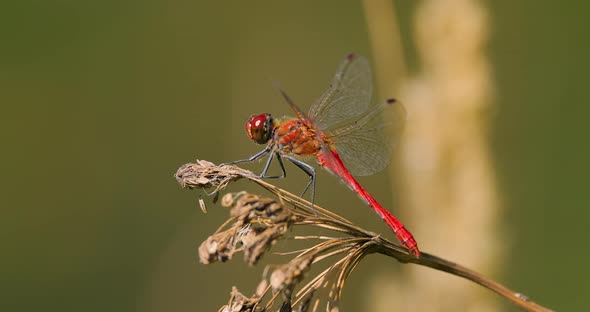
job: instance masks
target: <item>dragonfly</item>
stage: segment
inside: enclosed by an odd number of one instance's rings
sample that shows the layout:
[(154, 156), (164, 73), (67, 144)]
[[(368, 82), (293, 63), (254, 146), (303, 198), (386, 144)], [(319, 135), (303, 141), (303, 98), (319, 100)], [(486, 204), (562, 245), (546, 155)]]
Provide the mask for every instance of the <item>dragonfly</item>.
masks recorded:
[[(311, 178), (304, 190), (303, 195), (311, 186), (311, 206), (313, 210), (315, 197), (316, 169), (304, 161), (307, 158), (315, 157), (319, 165), (340, 179), (366, 203), (389, 226), (403, 246), (414, 256), (419, 257), (420, 253), (417, 243), (410, 231), (369, 193), (360, 184), (354, 177), (374, 174), (384, 169), (388, 165), (393, 143), (385, 137), (386, 128), (402, 129), (407, 114), (402, 104), (393, 99), (389, 99), (378, 105), (371, 106), (372, 86), (372, 74), (368, 59), (351, 52), (339, 67), (328, 88), (311, 106), (308, 112), (304, 113), (284, 91), (280, 86), (276, 85), (283, 97), (297, 117), (274, 118), (269, 112), (250, 116), (245, 126), (249, 138), (257, 144), (266, 145), (264, 149), (248, 158), (231, 162), (232, 164), (259, 160), (267, 154), (269, 156), (259, 178), (285, 178), (286, 174), (282, 158), (286, 159), (304, 171)], [(275, 156), (283, 173), (279, 176), (266, 175)], [(384, 115), (393, 115), (392, 122), (388, 123), (380, 119)], [(385, 110), (389, 114), (382, 114)]]

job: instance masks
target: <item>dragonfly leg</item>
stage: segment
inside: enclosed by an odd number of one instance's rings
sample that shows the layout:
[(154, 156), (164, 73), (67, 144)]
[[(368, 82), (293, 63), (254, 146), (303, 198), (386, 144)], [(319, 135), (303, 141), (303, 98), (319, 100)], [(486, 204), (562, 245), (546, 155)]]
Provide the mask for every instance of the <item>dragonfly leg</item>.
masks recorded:
[[(221, 164), (233, 165), (238, 163), (251, 162), (255, 161), (265, 156), (266, 154), (271, 153), (265, 165), (261, 174), (254, 177), (259, 178), (269, 179), (274, 178), (286, 178), (286, 172), (281, 158), (279, 152), (272, 152), (272, 146), (268, 145), (265, 149), (255, 154), (248, 158)], [(267, 171), (269, 170), (270, 166), (275, 154), (276, 154), (282, 173), (280, 176), (266, 176)]]
[[(276, 153), (271, 153), (264, 167), (262, 172), (258, 177), (258, 178), (269, 179), (275, 179), (273, 178), (281, 179), (286, 177), (286, 172), (283, 164), (282, 159), (279, 153), (275, 152)], [(275, 155), (277, 156), (277, 159), (279, 163), (282, 173), (280, 176), (268, 176), (266, 175), (270, 166), (271, 162)]]
[(306, 186), (301, 196), (303, 196), (305, 193), (309, 188), (311, 185), (311, 207), (315, 214), (314, 204), (315, 198), (315, 187), (316, 175), (316, 171), (314, 167), (304, 162), (292, 157), (288, 156), (287, 155), (287, 159), (305, 172), (310, 178), (310, 180)]
[(272, 148), (271, 145), (267, 145), (263, 150), (253, 155), (248, 158), (239, 160), (233, 161), (227, 163), (223, 163), (222, 165), (226, 164), (227, 165), (231, 165), (239, 163), (256, 161), (257, 160), (261, 158), (270, 152), (271, 152)]

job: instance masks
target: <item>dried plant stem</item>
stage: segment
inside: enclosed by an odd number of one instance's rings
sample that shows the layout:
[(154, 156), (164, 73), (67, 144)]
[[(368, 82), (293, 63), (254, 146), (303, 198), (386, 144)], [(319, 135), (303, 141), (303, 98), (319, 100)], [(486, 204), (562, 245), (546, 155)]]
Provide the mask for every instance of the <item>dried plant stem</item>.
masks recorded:
[[(528, 311), (553, 311), (532, 301), (526, 296), (518, 292), (516, 292), (489, 278), (465, 267), (440, 257), (423, 252), (420, 258), (416, 258), (407, 252), (405, 248), (396, 245), (374, 233), (355, 226), (348, 221), (339, 224), (370, 237), (375, 237), (381, 244), (375, 244), (376, 252), (392, 257), (402, 263), (411, 263), (449, 273), (456, 276), (462, 277), (478, 284), (494, 292), (510, 301), (516, 305)], [(277, 196), (297, 206), (302, 204), (306, 207), (310, 207), (311, 203), (289, 192), (275, 186), (263, 180), (252, 177), (246, 177), (250, 180), (270, 191)], [(317, 222), (331, 229), (336, 229), (328, 224), (334, 220), (322, 219)], [(316, 205), (315, 207), (318, 211), (331, 213), (327, 210)]]
[[(510, 301), (516, 305), (528, 311), (553, 311), (528, 299), (525, 295), (514, 291), (493, 280), (465, 267), (445, 259), (423, 252), (421, 257), (417, 259), (413, 255), (409, 254), (405, 248), (396, 245), (381, 237), (377, 234), (352, 225), (348, 222), (339, 225), (346, 225), (352, 229), (369, 237), (375, 237), (381, 244), (374, 244), (375, 252), (383, 254), (394, 258), (402, 263), (411, 263), (431, 268), (464, 278), (480, 285), (494, 292)], [(308, 208), (312, 204), (301, 198), (258, 178), (248, 177), (248, 179), (262, 186), (277, 196), (287, 198), (287, 202), (297, 205), (302, 204)], [(329, 226), (330, 219), (322, 219), (321, 221), (327, 228), (336, 229)], [(330, 212), (316, 205), (315, 209), (324, 212)]]
[[(184, 188), (198, 188), (205, 186), (225, 185), (240, 178), (245, 178), (267, 189), (283, 202), (291, 204), (295, 207), (290, 208), (273, 200), (244, 192), (224, 195), (225, 206), (233, 205), (231, 221), (237, 221), (226, 230), (227, 222), (199, 248), (206, 256), (202, 262), (208, 263), (217, 259), (229, 259), (237, 250), (235, 244), (231, 246), (236, 238), (235, 233), (243, 231), (240, 239), (245, 240), (253, 233), (258, 242), (268, 245), (268, 236), (261, 235), (268, 229), (281, 234), (286, 232), (289, 227), (296, 225), (311, 225), (345, 233), (346, 237), (331, 237), (307, 236), (308, 239), (323, 239), (320, 243), (302, 251), (288, 263), (274, 270), (270, 279), (274, 293), (265, 306), (265, 311), (279, 298), (278, 294), (283, 293), (283, 305), (309, 305), (315, 291), (324, 291), (330, 283), (329, 276), (336, 276), (336, 282), (331, 284), (328, 305), (329, 311), (336, 310), (346, 278), (366, 255), (373, 253), (379, 253), (393, 258), (404, 264), (409, 263), (427, 267), (461, 277), (478, 284), (494, 292), (527, 311), (553, 311), (532, 301), (524, 295), (514, 291), (479, 273), (452, 262), (425, 252), (418, 258), (408, 252), (406, 248), (395, 244), (380, 235), (357, 226), (345, 219), (317, 205), (312, 210), (310, 202), (256, 177), (250, 172), (240, 168), (226, 165), (218, 166), (202, 161), (197, 164), (188, 164), (181, 167), (175, 176)], [(336, 255), (345, 255), (336, 261), (297, 291), (293, 303), (290, 302), (294, 287), (303, 279), (303, 274), (312, 264)], [(263, 252), (260, 245), (255, 244), (242, 247), (248, 264), (255, 264)], [(262, 292), (249, 300), (235, 290), (234, 295), (242, 305), (247, 304), (258, 306), (262, 297), (269, 291), (268, 287)], [(256, 232), (242, 230), (244, 226), (257, 226), (261, 228)], [(312, 306), (317, 309), (320, 299), (318, 295)]]
[[(407, 259), (408, 262), (432, 268), (437, 270), (446, 272), (456, 276), (462, 277), (478, 284), (494, 292), (510, 301), (521, 308), (528, 311), (553, 311), (532, 301), (526, 296), (521, 293), (516, 292), (493, 280), (479, 273), (460, 265), (442, 258), (427, 253), (423, 253), (420, 259)], [(388, 255), (397, 259), (396, 255), (399, 254), (397, 250), (393, 252), (389, 249), (383, 248), (379, 245), (379, 253)]]

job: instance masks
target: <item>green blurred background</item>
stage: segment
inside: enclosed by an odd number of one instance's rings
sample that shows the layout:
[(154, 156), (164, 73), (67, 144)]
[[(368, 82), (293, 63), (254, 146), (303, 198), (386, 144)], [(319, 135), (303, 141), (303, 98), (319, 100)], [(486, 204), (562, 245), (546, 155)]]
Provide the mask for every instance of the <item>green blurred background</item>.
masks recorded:
[[(362, 5), (354, 1), (256, 1), (228, 3), (217, 1), (6, 1), (0, 5), (0, 86), (2, 154), (1, 287), (0, 311), (212, 311), (226, 303), (232, 284), (249, 293), (257, 283), (263, 267), (249, 268), (240, 261), (206, 266), (199, 264), (195, 248), (226, 218), (225, 212), (209, 202), (209, 214), (203, 216), (197, 205), (198, 193), (182, 190), (172, 176), (177, 167), (196, 158), (219, 162), (242, 158), (259, 150), (244, 135), (243, 123), (250, 114), (267, 111), (280, 115), (289, 112), (270, 83), (277, 79), (299, 103), (310, 103), (326, 86), (340, 59), (351, 50), (371, 57)], [(496, 279), (548, 306), (563, 311), (582, 311), (590, 290), (590, 253), (587, 243), (590, 216), (587, 180), (590, 155), (588, 140), (590, 107), (587, 86), (589, 46), (587, 13), (590, 5), (580, 2), (526, 1), (491, 1), (487, 4), (491, 18), (492, 36), (489, 49), (494, 78), (493, 150), (507, 234), (507, 262)], [(412, 71), (419, 67), (411, 43), (411, 19), (415, 3), (397, 3), (397, 13)], [(348, 312), (363, 309), (353, 290), (363, 287), (363, 277), (357, 277), (348, 287), (344, 307)], [(384, 174), (364, 180), (379, 197), (391, 189)], [(372, 274), (398, 263), (373, 256), (363, 274)], [(296, 191), (304, 184), (306, 177), (295, 172), (279, 185)], [(370, 225), (380, 224), (377, 218), (361, 211), (344, 214)], [(319, 188), (343, 190), (337, 183), (320, 183)], [(232, 189), (256, 189), (242, 181)], [(319, 202), (328, 203), (333, 199), (326, 195)], [(333, 177), (323, 174), (319, 178), (327, 181)]]

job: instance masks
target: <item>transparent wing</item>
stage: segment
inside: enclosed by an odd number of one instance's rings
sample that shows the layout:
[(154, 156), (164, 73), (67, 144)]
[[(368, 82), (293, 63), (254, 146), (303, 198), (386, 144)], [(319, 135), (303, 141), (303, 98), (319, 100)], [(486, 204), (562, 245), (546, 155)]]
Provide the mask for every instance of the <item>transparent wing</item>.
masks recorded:
[(291, 108), (296, 114), (298, 118), (306, 118), (306, 115), (294, 102), (286, 93), (282, 88), (279, 83), (275, 81), (274, 84), (283, 97), (284, 99)]
[(366, 58), (351, 53), (341, 64), (337, 72), (333, 78), (329, 87), (311, 106), (308, 115), (319, 130), (326, 130), (340, 123), (358, 116), (367, 111), (371, 101), (372, 87), (372, 76), (370, 67)]
[(397, 147), (406, 119), (406, 112), (402, 104), (396, 102), (394, 103), (386, 103), (377, 106), (367, 112), (360, 118), (345, 124), (340, 127), (329, 132), (328, 136), (333, 144), (335, 149), (338, 153), (347, 169), (355, 176), (364, 176), (373, 174), (381, 171), (389, 164), (391, 152)]

